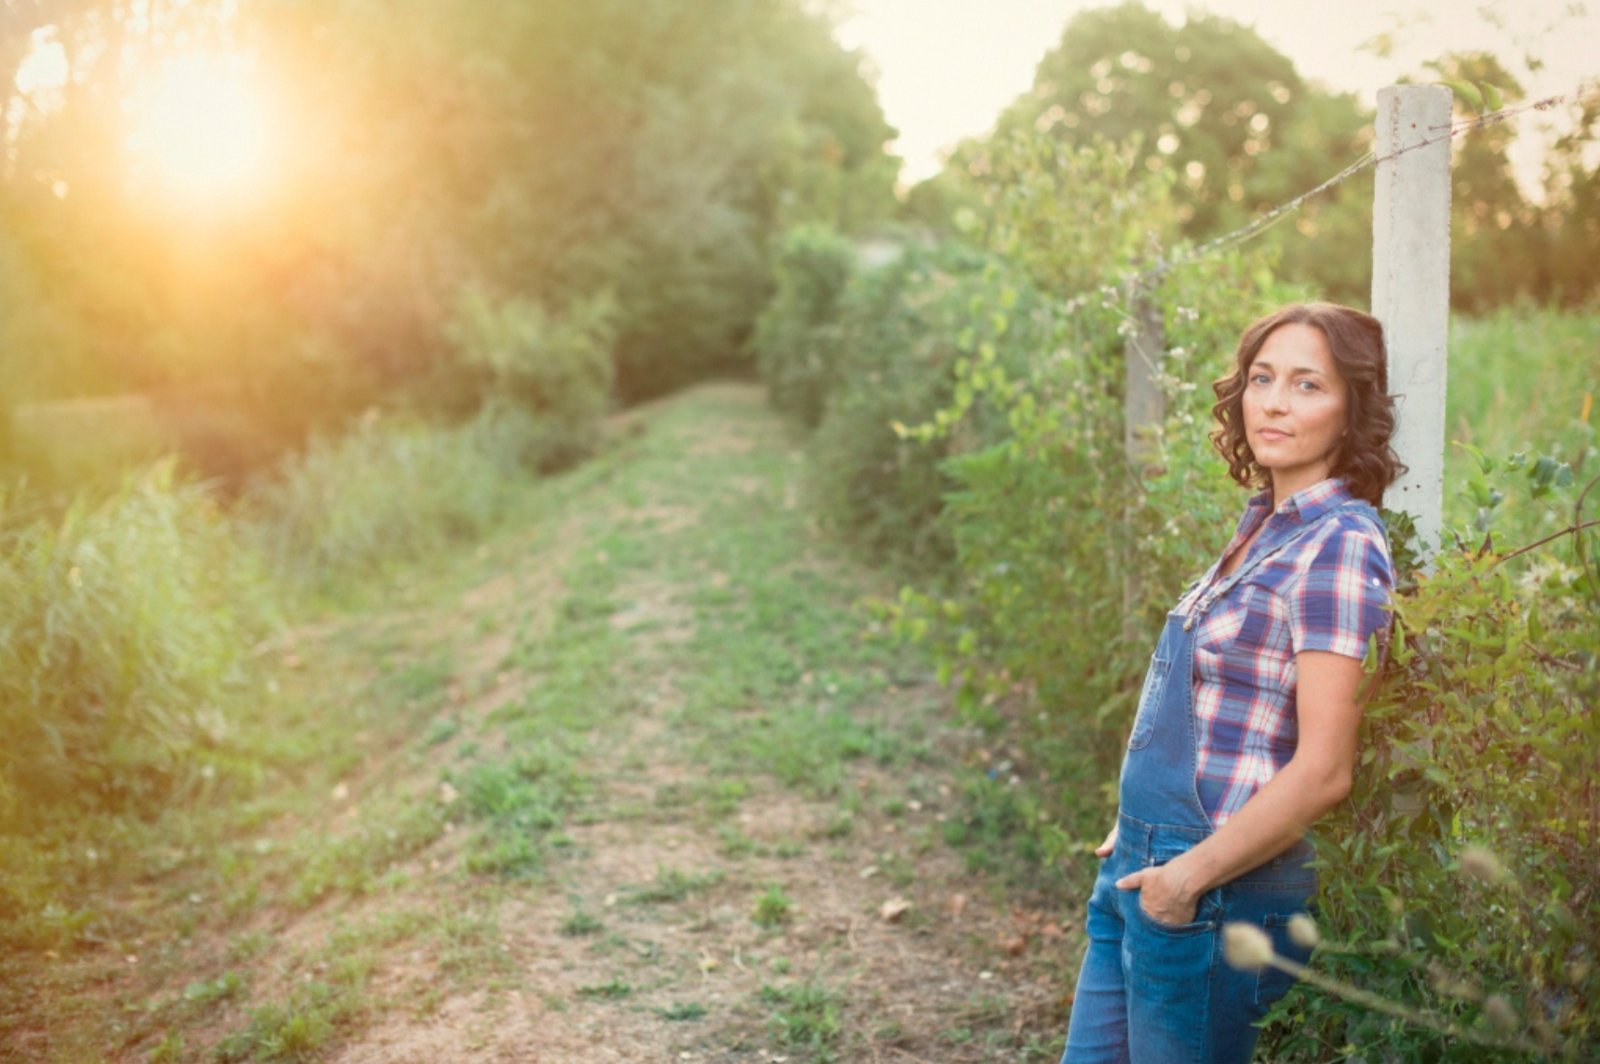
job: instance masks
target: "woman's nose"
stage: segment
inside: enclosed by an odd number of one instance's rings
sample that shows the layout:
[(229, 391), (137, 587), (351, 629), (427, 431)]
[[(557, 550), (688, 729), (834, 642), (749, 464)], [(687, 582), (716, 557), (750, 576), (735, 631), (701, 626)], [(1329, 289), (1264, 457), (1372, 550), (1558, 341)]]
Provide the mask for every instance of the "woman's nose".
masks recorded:
[(1275, 385), (1268, 388), (1263, 403), (1263, 410), (1272, 413), (1280, 413), (1287, 410), (1287, 390)]

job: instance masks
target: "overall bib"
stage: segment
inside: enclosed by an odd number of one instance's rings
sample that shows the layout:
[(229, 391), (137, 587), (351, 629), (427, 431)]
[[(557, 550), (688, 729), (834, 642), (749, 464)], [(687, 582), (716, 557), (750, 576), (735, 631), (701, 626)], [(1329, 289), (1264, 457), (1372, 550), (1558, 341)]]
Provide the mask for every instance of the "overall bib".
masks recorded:
[(1293, 978), (1273, 968), (1240, 972), (1223, 960), (1221, 926), (1228, 921), (1248, 921), (1266, 929), (1278, 954), (1304, 962), (1310, 952), (1287, 939), (1288, 917), (1303, 911), (1316, 886), (1311, 844), (1304, 838), (1270, 861), (1201, 896), (1193, 922), (1180, 925), (1161, 924), (1142, 911), (1139, 890), (1118, 890), (1114, 882), (1135, 871), (1164, 863), (1192, 848), (1214, 831), (1196, 790), (1197, 732), (1193, 702), (1195, 631), (1208, 609), (1254, 569), (1340, 511), (1371, 506), (1354, 499), (1331, 510), (1257, 553), (1198, 598), (1189, 613), (1170, 612), (1146, 676), (1120, 779), (1119, 833), (1113, 852), (1103, 862), (1089, 902), (1087, 924), (1089, 942), (1077, 985), (1063, 1064), (1114, 1062), (1173, 1064), (1249, 1061), (1259, 1032), (1253, 1025), (1290, 986)]

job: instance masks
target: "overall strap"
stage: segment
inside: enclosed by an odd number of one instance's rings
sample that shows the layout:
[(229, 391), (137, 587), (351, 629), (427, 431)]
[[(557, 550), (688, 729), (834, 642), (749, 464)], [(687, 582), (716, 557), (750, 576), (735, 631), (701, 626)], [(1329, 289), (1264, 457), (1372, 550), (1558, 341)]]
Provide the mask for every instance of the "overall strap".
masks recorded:
[[(1228, 593), (1232, 587), (1266, 561), (1277, 556), (1315, 529), (1324, 521), (1340, 513), (1372, 511), (1371, 505), (1363, 500), (1352, 498), (1330, 509), (1297, 529), (1281, 542), (1253, 557), (1247, 558), (1230, 574), (1206, 590), (1193, 605), (1185, 618), (1183, 626), (1185, 631), (1190, 630), (1215, 602)], [(1214, 572), (1220, 560), (1209, 571)]]

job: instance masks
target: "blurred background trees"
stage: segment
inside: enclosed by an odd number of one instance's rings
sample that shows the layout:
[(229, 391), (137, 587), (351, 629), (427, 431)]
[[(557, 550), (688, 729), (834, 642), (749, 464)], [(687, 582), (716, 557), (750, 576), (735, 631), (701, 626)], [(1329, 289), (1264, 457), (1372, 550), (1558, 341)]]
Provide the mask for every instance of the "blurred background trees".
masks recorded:
[[(962, 191), (987, 175), (989, 148), (1018, 130), (1039, 130), (1075, 148), (1101, 140), (1137, 146), (1134, 164), (1169, 181), (1184, 237), (1197, 242), (1222, 235), (1321, 183), (1372, 147), (1372, 115), (1352, 96), (1303, 80), (1290, 61), (1247, 26), (1196, 9), (1179, 27), (1135, 1), (1085, 11), (1068, 22), (1060, 41), (1039, 64), (1033, 86), (1001, 114), (992, 138), (965, 141), (952, 155), (944, 173), (910, 196), (918, 217), (949, 218), (948, 205), (970, 201)], [(1574, 131), (1556, 146), (1540, 188), (1526, 190), (1515, 181), (1508, 153), (1515, 125), (1493, 124), (1456, 140), (1452, 261), (1454, 301), (1459, 309), (1478, 312), (1522, 298), (1577, 304), (1593, 297), (1600, 274), (1584, 249), (1595, 247), (1591, 189), (1598, 168), (1582, 146), (1592, 144), (1596, 102), (1580, 100), (1565, 103), (1575, 112)], [(1363, 305), (1370, 291), (1372, 175), (1363, 173), (1308, 203), (1260, 239), (1276, 253), (1279, 272), (1332, 299)], [(1526, 102), (1516, 79), (1495, 56), (1474, 53), (1444, 55), (1417, 73), (1417, 80), (1496, 86), (1506, 107)], [(1480, 112), (1458, 101), (1458, 121), (1471, 121)]]
[[(895, 199), (892, 136), (858, 56), (836, 44), (826, 18), (794, 0), (612, 0), (409, 5), (401, 11), (352, 0), (263, 5), (209, 0), (155, 6), (121, 0), (8, 0), (0, 27), (0, 65), (10, 76), (0, 193), (0, 370), (7, 384), (0, 436), (13, 465), (39, 466), (26, 454), (38, 417), (13, 411), (43, 401), (137, 393), (150, 451), (178, 442), (195, 468), (237, 482), (308, 438), (376, 405), (466, 418), (497, 389), (450, 336), (464, 293), (539, 317), (521, 332), (555, 337), (607, 300), (608, 394), (629, 403), (710, 375), (754, 369), (756, 321), (771, 298), (786, 231), (852, 242), (893, 222), (955, 236), (962, 207), (978, 208), (996, 147), (1023, 131), (1043, 133), (1071, 150), (1105, 141), (1125, 148), (1127, 165), (1168, 186), (1175, 229), (1166, 241), (1206, 241), (1311, 187), (1371, 146), (1370, 117), (1352, 96), (1320, 88), (1252, 30), (1197, 10), (1180, 26), (1134, 2), (1077, 15), (989, 138), (961, 144), (942, 174)], [(1596, 291), (1594, 101), (1548, 158), (1542, 189), (1520, 187), (1507, 158), (1510, 125), (1491, 126), (1457, 142), (1454, 257), (1458, 306), (1477, 313), (1519, 298), (1578, 305)], [(1364, 302), (1370, 279), (1370, 175), (1359, 175), (1266, 233), (1279, 272), (1330, 298)], [(1516, 79), (1493, 55), (1444, 55), (1419, 77), (1497, 87), (1508, 104), (1522, 98)], [(219, 158), (171, 159), (172, 143), (233, 147), (237, 172), (214, 173)], [(238, 84), (248, 92), (236, 109), (196, 107)]]
[[(608, 327), (616, 396), (632, 400), (750, 364), (745, 342), (771, 287), (769, 247), (784, 226), (810, 220), (855, 233), (890, 214), (895, 161), (883, 148), (892, 135), (856, 57), (834, 43), (827, 23), (782, 0), (684, 5), (666, 0), (387, 6), (344, 0), (254, 6), (205, 1), (156, 6), (108, 0), (8, 2), (0, 63), (16, 83), (5, 110), (7, 147), (0, 187), (0, 323), (8, 408), (23, 402), (130, 392), (149, 393), (202, 470), (238, 477), (308, 435), (373, 405), (438, 406), (459, 417), (483, 397), (445, 329), (465, 289), (560, 320), (602, 297), (614, 301)], [(266, 137), (254, 179), (223, 190), (174, 183), (143, 137), (152, 75), (199, 57), (255, 85)], [(222, 91), (226, 79), (190, 79), (178, 92)], [(184, 134), (203, 141), (210, 131), (192, 122)]]

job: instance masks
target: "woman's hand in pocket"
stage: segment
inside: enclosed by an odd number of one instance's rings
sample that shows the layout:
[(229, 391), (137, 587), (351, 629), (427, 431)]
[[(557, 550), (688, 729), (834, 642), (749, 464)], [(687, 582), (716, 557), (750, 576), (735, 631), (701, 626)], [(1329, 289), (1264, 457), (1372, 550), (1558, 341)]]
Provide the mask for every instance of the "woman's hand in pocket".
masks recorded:
[(1114, 850), (1118, 835), (1118, 828), (1115, 824), (1104, 840), (1094, 851), (1096, 856), (1102, 858), (1108, 857)]
[(1190, 923), (1195, 919), (1200, 894), (1189, 885), (1185, 869), (1177, 860), (1138, 870), (1118, 880), (1115, 885), (1121, 890), (1136, 890), (1140, 892), (1138, 903), (1146, 915), (1157, 923), (1175, 925)]

